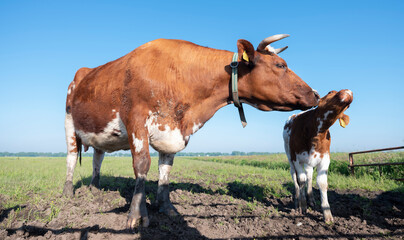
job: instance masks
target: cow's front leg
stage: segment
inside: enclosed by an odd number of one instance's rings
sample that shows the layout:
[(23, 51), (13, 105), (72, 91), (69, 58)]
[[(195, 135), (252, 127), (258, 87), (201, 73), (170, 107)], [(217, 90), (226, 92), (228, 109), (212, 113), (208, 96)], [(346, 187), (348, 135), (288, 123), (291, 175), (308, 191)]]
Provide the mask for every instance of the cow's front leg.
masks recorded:
[(157, 194), (157, 198), (156, 200), (159, 207), (159, 212), (161, 212), (169, 216), (177, 216), (178, 214), (176, 210), (172, 204), (169, 198), (169, 177), (170, 171), (172, 167), (175, 154), (171, 154), (159, 153), (159, 178)]
[(94, 149), (93, 160), (93, 173), (91, 183), (91, 185), (97, 188), (100, 188), (100, 170), (102, 162), (104, 158), (104, 152), (100, 150), (96, 149)]
[(135, 186), (128, 216), (127, 224), (127, 228), (132, 229), (138, 226), (142, 222), (142, 227), (148, 227), (149, 223), (149, 219), (148, 214), (146, 207), (145, 185), (146, 181), (146, 177), (150, 167), (150, 161), (149, 148), (147, 136), (145, 132), (138, 131), (133, 133), (128, 131), (129, 137), (129, 141), (131, 149), (133, 164), (134, 173), (136, 177), (136, 182)]
[(308, 202), (309, 206), (313, 208), (315, 205), (315, 203), (313, 195), (312, 184), (313, 168), (312, 166), (305, 164), (305, 169), (307, 176), (307, 188)]
[(334, 220), (331, 212), (329, 203), (328, 202), (327, 191), (328, 185), (327, 178), (327, 174), (330, 161), (326, 159), (321, 162), (321, 164), (317, 168), (318, 175), (317, 176), (317, 184), (320, 190), (321, 200), (321, 206), (323, 211), (324, 219), (326, 223), (332, 223)]

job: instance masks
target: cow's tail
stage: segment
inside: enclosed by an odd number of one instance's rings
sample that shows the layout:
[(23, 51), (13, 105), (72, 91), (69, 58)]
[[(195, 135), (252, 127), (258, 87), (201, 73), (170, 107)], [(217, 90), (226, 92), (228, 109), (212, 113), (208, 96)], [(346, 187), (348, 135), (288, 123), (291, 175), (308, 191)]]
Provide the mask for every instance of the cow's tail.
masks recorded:
[(76, 144), (78, 152), (77, 155), (79, 159), (80, 167), (82, 164), (81, 165), (82, 160), (82, 142), (80, 138), (78, 137), (76, 137)]

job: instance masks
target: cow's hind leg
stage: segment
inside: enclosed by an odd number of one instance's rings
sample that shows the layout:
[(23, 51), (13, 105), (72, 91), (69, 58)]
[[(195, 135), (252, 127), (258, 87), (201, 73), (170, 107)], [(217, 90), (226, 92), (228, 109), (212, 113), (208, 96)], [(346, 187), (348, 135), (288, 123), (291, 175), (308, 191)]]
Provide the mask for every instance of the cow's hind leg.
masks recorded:
[(134, 173), (136, 177), (136, 181), (127, 221), (127, 228), (132, 229), (138, 226), (142, 222), (143, 227), (148, 227), (149, 223), (149, 219), (146, 204), (145, 186), (146, 182), (146, 177), (149, 170), (151, 161), (149, 153), (149, 149), (148, 138), (145, 130), (136, 132), (128, 129), (129, 139), (133, 161), (133, 165)]
[(171, 202), (169, 198), (169, 177), (170, 171), (172, 167), (175, 154), (171, 154), (159, 153), (159, 178), (157, 194), (157, 198), (156, 200), (159, 207), (159, 212), (165, 213), (166, 215), (171, 216), (177, 216), (178, 214)]
[(80, 141), (77, 141), (78, 137), (76, 136), (72, 118), (71, 114), (67, 113), (65, 117), (65, 130), (67, 147), (67, 151), (66, 164), (67, 168), (66, 179), (63, 191), (63, 195), (67, 196), (68, 197), (72, 197), (73, 195), (73, 177), (74, 171), (77, 161), (78, 155), (78, 151), (81, 146), (80, 145)]
[(100, 188), (100, 171), (102, 162), (104, 158), (104, 152), (100, 150), (96, 149), (94, 149), (93, 160), (93, 173), (92, 178), (91, 185), (97, 188)]

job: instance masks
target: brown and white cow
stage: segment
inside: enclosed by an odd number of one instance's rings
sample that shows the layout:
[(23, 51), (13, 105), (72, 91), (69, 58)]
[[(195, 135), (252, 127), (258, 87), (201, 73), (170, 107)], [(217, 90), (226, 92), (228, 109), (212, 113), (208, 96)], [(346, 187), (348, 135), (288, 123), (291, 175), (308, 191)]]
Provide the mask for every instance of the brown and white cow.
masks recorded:
[(333, 218), (330, 209), (327, 196), (327, 174), (330, 161), (330, 147), (331, 139), (329, 129), (339, 118), (341, 127), (345, 127), (349, 122), (349, 117), (343, 113), (350, 105), (353, 100), (353, 95), (351, 90), (342, 90), (338, 92), (332, 91), (322, 98), (321, 98), (317, 107), (292, 116), (286, 121), (283, 134), (285, 149), (291, 168), (290, 170), (295, 188), (295, 207), (305, 213), (307, 209), (305, 190), (305, 185), (307, 182), (307, 192), (309, 200), (309, 205), (314, 206), (314, 200), (312, 190), (312, 182), (313, 168), (317, 167), (317, 184), (320, 190), (321, 196), (321, 204), (325, 222), (332, 222)]
[[(169, 198), (169, 175), (175, 154), (185, 148), (191, 135), (197, 131), (213, 116), (216, 111), (232, 102), (230, 84), (232, 52), (204, 47), (182, 40), (159, 39), (144, 44), (128, 54), (116, 60), (92, 69), (86, 68), (79, 69), (68, 89), (65, 124), (68, 153), (67, 158), (67, 175), (63, 194), (69, 196), (73, 194), (73, 174), (79, 152), (83, 144), (86, 150), (90, 146), (94, 148), (92, 185), (98, 186), (101, 165), (105, 152), (131, 149), (134, 173), (137, 178), (128, 218), (127, 225), (131, 229), (141, 221), (145, 227), (149, 222), (145, 198), (145, 180), (150, 167), (149, 144), (159, 153), (159, 180), (156, 200), (160, 207), (160, 211), (169, 215), (177, 214)], [(239, 59), (238, 72), (239, 78), (238, 87), (240, 101), (251, 105), (263, 111), (305, 109), (318, 105), (318, 94), (287, 67), (286, 62), (277, 55), (283, 49), (273, 49), (269, 44), (289, 35), (276, 35), (263, 40), (255, 51), (251, 43), (245, 40), (237, 40)]]

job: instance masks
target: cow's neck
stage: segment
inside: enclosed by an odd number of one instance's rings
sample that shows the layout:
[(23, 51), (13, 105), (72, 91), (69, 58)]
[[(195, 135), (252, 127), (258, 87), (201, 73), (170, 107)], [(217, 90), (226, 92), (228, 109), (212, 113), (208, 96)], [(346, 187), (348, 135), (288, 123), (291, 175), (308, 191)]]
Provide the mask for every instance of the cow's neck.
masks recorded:
[[(221, 108), (231, 103), (231, 91), (230, 87), (231, 69), (229, 65), (232, 59), (233, 52), (221, 51), (211, 57), (214, 62), (209, 62), (210, 68), (203, 67), (199, 70), (201, 78), (197, 83), (191, 83), (198, 85), (193, 87), (197, 92), (197, 98), (193, 100), (192, 113), (190, 116), (189, 122), (194, 122), (203, 124), (207, 121)], [(203, 62), (207, 59), (203, 59), (201, 64), (209, 64)]]

